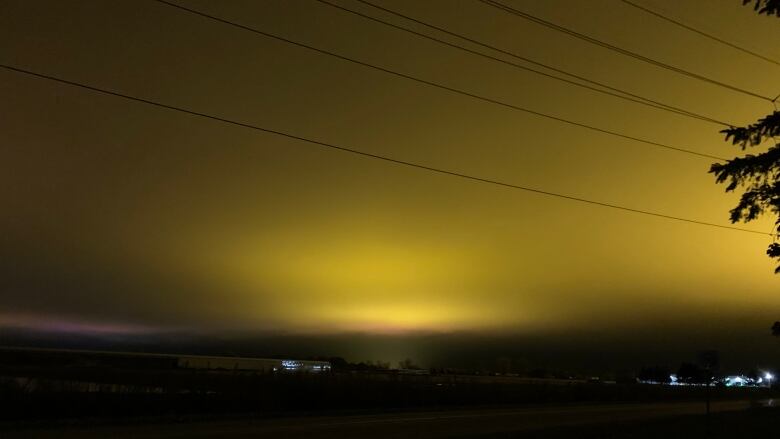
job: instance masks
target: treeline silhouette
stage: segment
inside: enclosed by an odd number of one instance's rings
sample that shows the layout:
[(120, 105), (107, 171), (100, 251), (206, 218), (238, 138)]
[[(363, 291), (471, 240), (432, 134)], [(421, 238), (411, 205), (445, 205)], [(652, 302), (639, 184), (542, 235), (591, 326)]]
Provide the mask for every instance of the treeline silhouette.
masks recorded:
[[(214, 414), (260, 414), (269, 415), (292, 412), (354, 410), (427, 408), (479, 405), (502, 405), (589, 402), (640, 402), (703, 399), (705, 389), (701, 387), (653, 386), (632, 383), (610, 384), (584, 381), (544, 380), (530, 381), (504, 377), (480, 377), (442, 374), (410, 375), (369, 371), (346, 371), (321, 374), (251, 374), (198, 370), (163, 371), (81, 368), (40, 373), (34, 378), (13, 377), (0, 378), (0, 421), (84, 418), (123, 418), (143, 416), (180, 416)], [(714, 388), (713, 398), (740, 398), (765, 396), (765, 389), (746, 389)]]
[[(524, 370), (526, 363), (498, 357), (487, 369), (460, 370), (445, 368), (422, 369), (409, 358), (400, 362), (392, 370), (389, 363), (367, 361), (351, 363), (340, 357), (308, 359), (330, 361), (331, 369), (325, 372), (264, 371), (235, 369), (197, 369), (182, 367), (172, 358), (163, 356), (118, 354), (89, 351), (9, 350), (0, 351), (0, 422), (34, 421), (80, 418), (132, 418), (154, 416), (193, 416), (239, 414), (270, 416), (287, 413), (430, 408), (447, 407), (589, 402), (641, 402), (704, 399), (706, 387), (658, 386), (637, 384), (636, 374), (623, 374), (616, 377), (586, 377), (536, 368)], [(766, 397), (769, 389), (706, 388), (714, 399), (729, 398)], [(668, 379), (670, 371), (659, 366), (640, 370), (638, 377), (653, 376)], [(683, 366), (678, 374), (695, 378), (704, 365)], [(699, 365), (712, 364), (712, 356), (700, 355)]]

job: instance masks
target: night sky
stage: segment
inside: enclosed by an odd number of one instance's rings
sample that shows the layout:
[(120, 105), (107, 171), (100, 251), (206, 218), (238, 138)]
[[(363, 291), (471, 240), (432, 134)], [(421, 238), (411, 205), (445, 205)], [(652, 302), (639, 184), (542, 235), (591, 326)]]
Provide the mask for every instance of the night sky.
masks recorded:
[[(31, 330), (64, 335), (250, 337), (267, 340), (306, 340), (299, 353), (345, 355), (354, 360), (414, 358), (430, 362), (436, 352), (523, 356), (519, 339), (541, 353), (546, 342), (576, 360), (578, 353), (624, 362), (642, 345), (669, 360), (715, 347), (732, 364), (780, 363), (780, 346), (768, 329), (780, 315), (780, 279), (764, 253), (772, 226), (771, 217), (744, 226), (766, 235), (702, 226), (554, 198), (392, 164), (0, 69), (0, 331)], [(442, 90), (249, 32), (153, 1), (4, 1), (0, 2), (0, 63), (7, 65), (387, 157), (587, 199), (723, 225), (737, 200), (707, 172), (714, 160), (599, 133)], [(722, 126), (595, 93), (437, 44), (314, 1), (176, 1), (180, 4), (240, 24), (426, 80), (570, 120), (727, 159), (742, 152), (723, 141)], [(375, 1), (388, 8), (555, 67), (737, 126), (751, 123), (773, 110), (770, 102), (661, 69), (532, 23), (477, 1)], [(505, 1), (515, 8), (641, 54), (762, 95), (780, 94), (780, 67), (708, 40), (615, 0)], [(778, 19), (760, 16), (737, 0), (697, 1), (642, 0), (640, 4), (772, 58), (780, 59)], [(452, 41), (457, 40), (351, 0), (332, 0), (339, 5)]]

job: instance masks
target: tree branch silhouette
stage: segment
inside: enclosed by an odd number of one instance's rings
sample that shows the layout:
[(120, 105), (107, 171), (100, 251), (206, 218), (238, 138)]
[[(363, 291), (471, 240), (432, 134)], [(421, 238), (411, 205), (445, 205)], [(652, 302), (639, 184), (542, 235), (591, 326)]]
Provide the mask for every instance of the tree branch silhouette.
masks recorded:
[[(767, 151), (735, 158), (724, 163), (713, 163), (709, 172), (715, 175), (716, 183), (720, 184), (727, 183), (726, 192), (733, 192), (740, 188), (744, 190), (738, 204), (730, 212), (730, 219), (732, 223), (753, 221), (763, 214), (770, 213), (776, 217), (774, 233), (776, 238), (780, 237), (780, 146), (775, 138), (780, 135), (780, 111), (775, 111), (755, 123), (744, 127), (732, 127), (721, 131), (725, 136), (726, 141), (740, 147), (742, 151), (760, 145), (769, 140), (774, 141), (774, 146), (769, 147)], [(776, 15), (780, 18), (780, 0), (743, 0), (743, 5), (754, 2), (754, 8), (759, 14)], [(771, 258), (780, 261), (780, 244), (774, 242), (768, 246), (766, 253)], [(775, 269), (775, 274), (780, 274), (780, 263)]]

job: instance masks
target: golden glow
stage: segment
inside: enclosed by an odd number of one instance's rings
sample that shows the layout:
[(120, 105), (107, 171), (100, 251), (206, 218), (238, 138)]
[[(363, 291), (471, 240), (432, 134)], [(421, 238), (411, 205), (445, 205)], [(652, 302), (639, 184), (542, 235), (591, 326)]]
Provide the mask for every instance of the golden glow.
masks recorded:
[[(386, 332), (400, 332), (424, 330), (447, 331), (472, 329), (482, 329), (492, 310), (482, 310), (445, 303), (438, 303), (427, 301), (405, 303), (401, 301), (388, 301), (389, 303), (364, 304), (359, 299), (350, 304), (340, 305), (323, 305), (310, 314), (302, 316), (325, 324), (320, 329), (328, 328), (345, 331)], [(305, 320), (300, 323), (305, 325)]]
[[(769, 239), (570, 202), (410, 169), (106, 97), (7, 72), (0, 72), (0, 246), (1, 308), (33, 316), (55, 316), (87, 322), (123, 322), (145, 327), (274, 330), (307, 332), (514, 331), (590, 327), (614, 330), (663, 318), (693, 324), (692, 313), (708, 309), (711, 324), (749, 312), (770, 312), (780, 305), (772, 262), (763, 255)], [(736, 198), (714, 184), (708, 161), (612, 137), (465, 98), (170, 12), (130, 3), (91, 8), (92, 17), (61, 2), (48, 2), (44, 12), (19, 1), (0, 14), (0, 38), (9, 61), (72, 78), (354, 148), (528, 186), (638, 208), (724, 224)], [(724, 142), (718, 127), (573, 88), (375, 26), (313, 2), (305, 7), (288, 2), (203, 2), (199, 7), (352, 56), (509, 102), (616, 131), (728, 158), (739, 151)], [(397, 8), (571, 71), (674, 105), (740, 124), (750, 123), (772, 109), (763, 102), (665, 72), (518, 20), (473, 1), (453, 7), (410, 1)], [(521, 2), (524, 9), (640, 52), (766, 94), (777, 95), (778, 69), (642, 15), (618, 2), (559, 3)], [(701, 8), (698, 2), (664, 2), (662, 10), (779, 58), (780, 25), (730, 0)], [(770, 220), (749, 225), (769, 232)]]
[(280, 234), (275, 237), (276, 242), (264, 252), (261, 239), (243, 241), (241, 245), (218, 253), (231, 255), (222, 259), (224, 266), (215, 267), (215, 272), (233, 280), (249, 291), (266, 291), (255, 298), (259, 311), (270, 302), (295, 303), (295, 307), (278, 311), (298, 330), (397, 332), (420, 330), (441, 331), (490, 327), (525, 320), (516, 309), (510, 313), (501, 312), (492, 306), (486, 306), (479, 296), (479, 289), (485, 285), (489, 274), (477, 264), (477, 247), (462, 249), (451, 243), (430, 243), (423, 245), (412, 240), (383, 240), (370, 237), (369, 230), (352, 229), (346, 234), (302, 237), (299, 228), (295, 234)]

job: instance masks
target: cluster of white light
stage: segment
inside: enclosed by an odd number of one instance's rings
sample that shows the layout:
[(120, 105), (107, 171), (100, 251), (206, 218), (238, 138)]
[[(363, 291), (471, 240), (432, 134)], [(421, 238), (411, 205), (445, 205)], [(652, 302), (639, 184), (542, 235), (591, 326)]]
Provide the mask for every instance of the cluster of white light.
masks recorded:
[(725, 385), (729, 387), (734, 386), (743, 386), (749, 383), (749, 379), (739, 376), (730, 376), (725, 378)]
[[(725, 386), (730, 387), (757, 386), (757, 385), (770, 386), (775, 377), (772, 373), (766, 372), (762, 376), (755, 379), (741, 375), (727, 376), (721, 381)], [(668, 383), (663, 383), (651, 380), (640, 380), (639, 382), (646, 384), (664, 384), (678, 386), (699, 385), (697, 384), (689, 384), (680, 381), (677, 375), (671, 373)], [(717, 384), (716, 382), (712, 382), (709, 386), (713, 386)]]
[(283, 368), (288, 369), (296, 369), (302, 366), (302, 363), (298, 362), (299, 361), (287, 360), (282, 360), (281, 363)]
[(300, 361), (290, 360), (281, 360), (281, 368), (284, 370), (295, 370), (308, 369), (314, 372), (325, 371), (331, 369), (331, 365), (326, 363), (324, 364), (312, 364), (307, 368), (305, 363)]
[(761, 385), (770, 386), (771, 382), (774, 378), (773, 374), (765, 371), (764, 375), (755, 379), (743, 376), (729, 376), (724, 379), (724, 384), (729, 387), (736, 386), (736, 387), (747, 386)]

